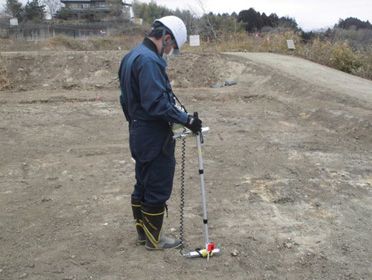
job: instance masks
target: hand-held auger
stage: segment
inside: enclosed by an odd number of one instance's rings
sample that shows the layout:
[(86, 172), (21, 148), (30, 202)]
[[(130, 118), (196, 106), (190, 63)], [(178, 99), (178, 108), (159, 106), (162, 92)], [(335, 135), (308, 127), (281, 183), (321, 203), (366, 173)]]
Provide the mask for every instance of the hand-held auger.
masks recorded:
[[(177, 134), (172, 137), (175, 139), (183, 139), (192, 136), (196, 136), (197, 151), (199, 167), (200, 184), (201, 190), (202, 199), (203, 221), (204, 232), (205, 242), (205, 249), (197, 249), (188, 253), (182, 255), (185, 257), (188, 258), (206, 257), (208, 261), (210, 257), (220, 254), (220, 249), (216, 248), (214, 243), (210, 243), (209, 238), (208, 227), (207, 208), (207, 204), (205, 191), (204, 178), (204, 174), (202, 154), (201, 145), (203, 142), (203, 133), (210, 131), (209, 127), (204, 127), (201, 131), (196, 134), (191, 131), (187, 131)], [(198, 117), (197, 111), (194, 114), (195, 117)]]

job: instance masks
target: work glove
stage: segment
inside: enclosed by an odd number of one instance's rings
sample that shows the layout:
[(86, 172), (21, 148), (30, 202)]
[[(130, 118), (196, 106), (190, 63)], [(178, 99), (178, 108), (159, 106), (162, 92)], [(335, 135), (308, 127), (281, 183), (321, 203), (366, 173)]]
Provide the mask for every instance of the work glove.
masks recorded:
[(198, 118), (190, 115), (189, 114), (188, 119), (185, 125), (186, 127), (195, 133), (197, 133), (201, 131), (202, 127), (202, 121)]

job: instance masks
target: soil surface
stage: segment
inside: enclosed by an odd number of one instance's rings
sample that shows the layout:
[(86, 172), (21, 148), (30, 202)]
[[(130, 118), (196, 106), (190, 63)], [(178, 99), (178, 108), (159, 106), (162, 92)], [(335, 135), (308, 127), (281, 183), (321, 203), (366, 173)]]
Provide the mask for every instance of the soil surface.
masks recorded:
[[(134, 164), (129, 152), (127, 127), (118, 100), (119, 95), (117, 72), (124, 51), (82, 52), (4, 52), (0, 53), (0, 146), (0, 279), (62, 279), (95, 279), (106, 280), (139, 279), (335, 279), (372, 279), (372, 81), (365, 80), (291, 56), (249, 53), (222, 54), (212, 53), (185, 53), (170, 60), (168, 72), (176, 94), (190, 113), (198, 111), (204, 125), (211, 128), (204, 136), (203, 152), (205, 185), (207, 192), (210, 240), (221, 250), (221, 254), (210, 259), (186, 259), (176, 250), (149, 252), (137, 244), (130, 204), (130, 197), (134, 182)], [(201, 199), (195, 138), (186, 138), (185, 176), (184, 253), (204, 246)], [(178, 162), (173, 194), (169, 202), (169, 217), (165, 219), (165, 233), (171, 236), (180, 236), (180, 205), (181, 139), (176, 150)], [(223, 85), (227, 80), (235, 80), (237, 85), (210, 88), (217, 84)]]

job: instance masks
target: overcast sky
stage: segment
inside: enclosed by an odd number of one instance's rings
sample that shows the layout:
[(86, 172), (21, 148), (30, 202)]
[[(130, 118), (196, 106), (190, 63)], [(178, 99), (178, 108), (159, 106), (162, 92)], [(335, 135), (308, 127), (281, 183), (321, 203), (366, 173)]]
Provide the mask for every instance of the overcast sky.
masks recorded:
[[(170, 9), (174, 10), (178, 7), (182, 10), (192, 10), (199, 13), (202, 9), (199, 7), (204, 6), (205, 12), (222, 13), (230, 13), (234, 12), (238, 13), (242, 10), (247, 10), (251, 7), (262, 14), (264, 12), (268, 15), (275, 12), (279, 17), (288, 16), (295, 19), (297, 23), (304, 31), (317, 30), (324, 28), (333, 27), (340, 19), (345, 19), (349, 17), (355, 17), (363, 21), (369, 21), (372, 25), (372, 0), (225, 0), (227, 1), (219, 0), (154, 0), (158, 5), (165, 6)], [(148, 3), (152, 0), (138, 0), (142, 2)], [(130, 4), (133, 0), (126, 0)]]
[[(192, 10), (201, 14), (203, 5), (205, 12), (222, 13), (230, 13), (234, 12), (238, 13), (243, 10), (247, 10), (251, 7), (262, 14), (264, 12), (268, 15), (275, 12), (279, 17), (288, 16), (295, 19), (300, 28), (306, 31), (317, 30), (334, 26), (341, 19), (345, 19), (349, 17), (355, 17), (363, 21), (369, 21), (372, 25), (372, 0), (224, 0), (154, 0), (158, 5), (165, 6), (174, 11), (177, 7), (183, 10)], [(0, 0), (0, 7), (1, 9), (7, 0)], [(148, 3), (152, 0), (138, 0), (142, 2)], [(130, 3), (134, 0), (123, 0), (125, 2)], [(20, 0), (24, 5), (28, 0)]]

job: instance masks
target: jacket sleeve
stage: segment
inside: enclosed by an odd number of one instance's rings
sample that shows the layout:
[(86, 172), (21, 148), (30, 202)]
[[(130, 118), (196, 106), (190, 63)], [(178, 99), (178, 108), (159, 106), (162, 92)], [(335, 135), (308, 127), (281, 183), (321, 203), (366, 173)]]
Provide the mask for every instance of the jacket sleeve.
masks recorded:
[(174, 103), (170, 99), (170, 95), (166, 92), (167, 88), (166, 87), (167, 83), (166, 76), (161, 67), (154, 61), (148, 61), (142, 64), (140, 68), (139, 75), (139, 88), (141, 103), (142, 107), (149, 116), (160, 118), (169, 122), (175, 123), (186, 124), (188, 117), (188, 115), (175, 107)]

